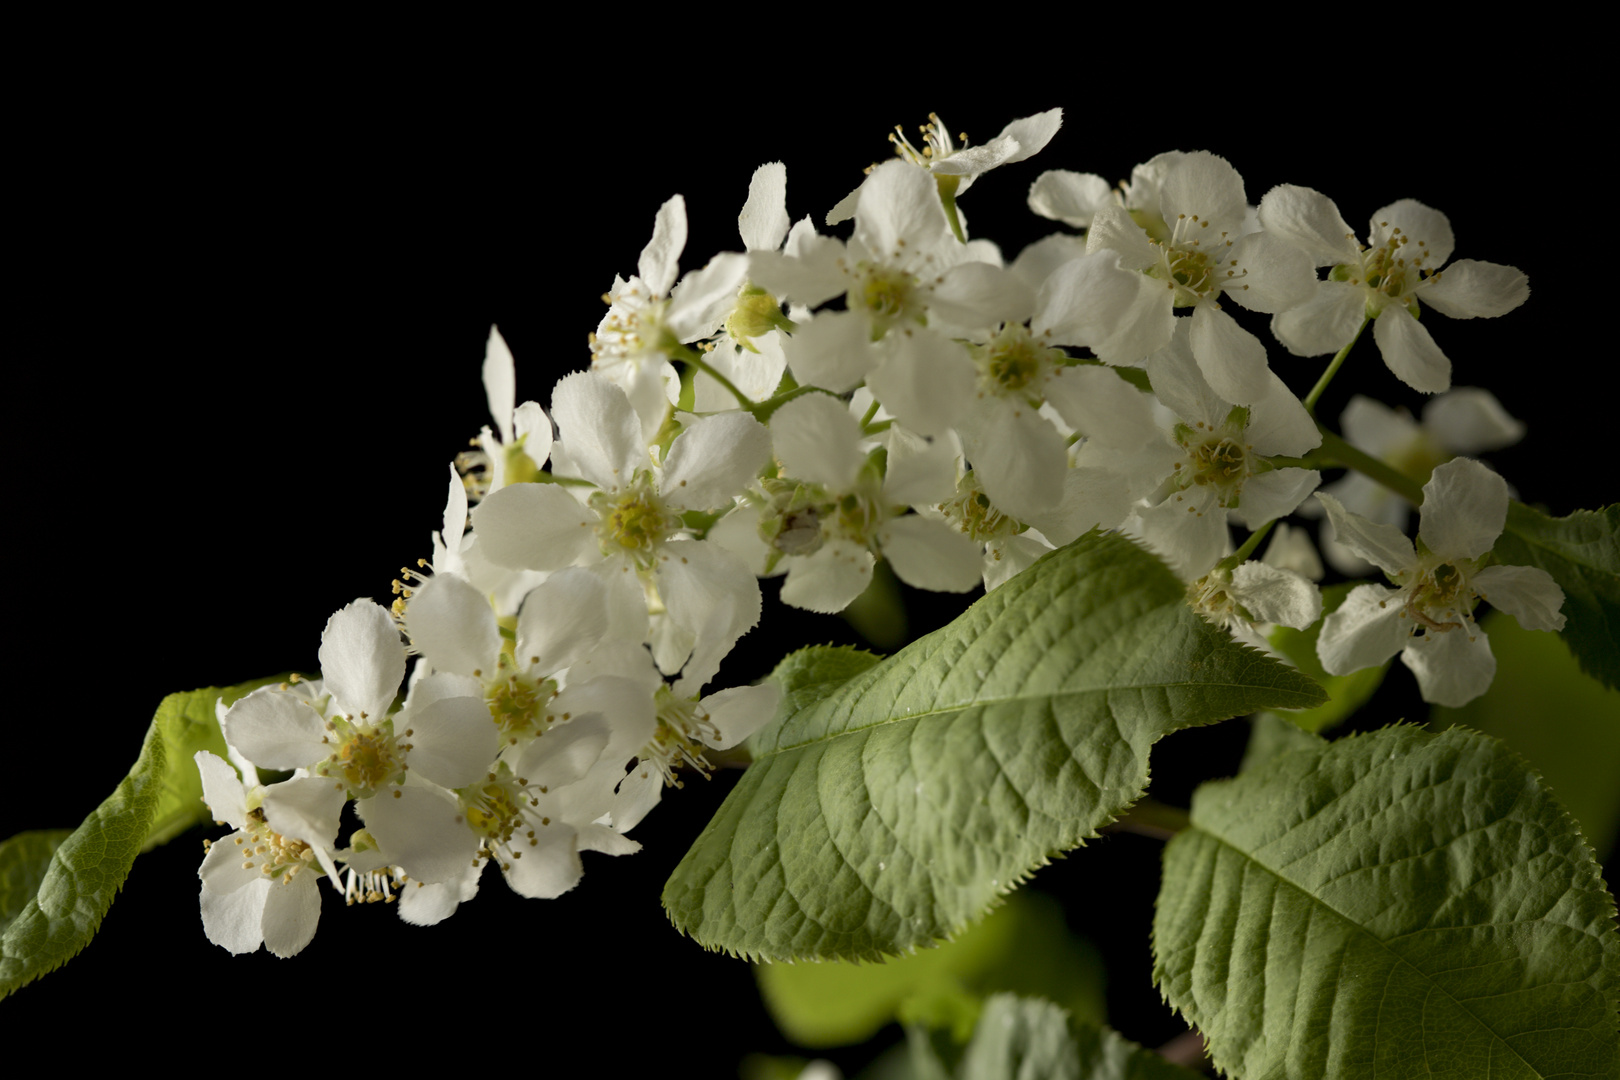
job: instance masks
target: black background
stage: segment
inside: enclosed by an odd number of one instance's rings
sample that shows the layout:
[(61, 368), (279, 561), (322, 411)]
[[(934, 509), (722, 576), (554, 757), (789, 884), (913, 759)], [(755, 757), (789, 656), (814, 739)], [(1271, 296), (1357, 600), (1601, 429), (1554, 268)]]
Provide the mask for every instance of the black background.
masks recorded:
[[(1612, 366), (1612, 330), (1594, 318), (1594, 291), (1613, 287), (1576, 271), (1584, 206), (1544, 125), (1488, 126), (1467, 109), (1438, 116), (1382, 101), (1373, 111), (1338, 93), (1276, 84), (1269, 112), (1183, 108), (1153, 97), (1023, 92), (829, 93), (812, 109), (729, 83), (722, 67), (694, 73), (696, 90), (611, 91), (542, 74), (469, 76), (403, 61), (369, 77), (345, 76), (338, 56), (236, 78), (229, 60), (124, 73), (75, 105), (27, 108), (15, 137), (30, 162), (11, 228), (16, 340), (5, 429), (12, 466), (10, 703), (1, 832), (75, 825), (121, 779), (165, 693), (313, 666), (325, 618), (357, 595), (385, 600), (398, 568), (427, 553), (444, 501), (445, 464), (488, 419), (479, 373), (488, 326), (498, 322), (518, 361), (518, 396), (547, 404), (554, 379), (589, 363), (586, 342), (615, 273), (632, 274), (660, 203), (682, 192), (691, 224), (683, 271), (739, 244), (734, 223), (757, 164), (785, 161), (790, 215), (820, 217), (888, 152), (887, 125), (917, 126), (931, 108), (981, 142), (1016, 117), (1063, 104), (1065, 127), (1040, 156), (983, 177), (962, 200), (971, 234), (998, 239), (1006, 256), (1057, 227), (1028, 213), (1023, 196), (1040, 171), (1061, 167), (1123, 179), (1134, 164), (1171, 147), (1222, 152), (1245, 176), (1251, 203), (1277, 182), (1324, 190), (1359, 232), (1376, 207), (1413, 196), (1449, 214), (1459, 256), (1513, 264), (1530, 274), (1528, 305), (1500, 321), (1425, 320), (1454, 363), (1455, 385), (1488, 385), (1531, 430), (1527, 442), (1490, 458), (1525, 496), (1560, 513), (1614, 499), (1600, 444), (1604, 407), (1591, 383)], [(237, 1018), (342, 1036), (345, 1052), (477, 1033), (554, 1062), (551, 1040), (634, 1067), (661, 1062), (727, 1076), (745, 1051), (789, 1051), (762, 1011), (746, 964), (707, 953), (672, 930), (657, 902), (662, 882), (731, 783), (724, 775), (674, 793), (634, 833), (646, 850), (618, 860), (588, 853), (582, 886), (556, 902), (519, 901), (491, 871), (477, 899), (437, 929), (405, 927), (382, 905), (347, 909), (328, 891), (319, 934), (299, 958), (232, 957), (204, 940), (195, 899), (202, 830), (140, 858), (96, 940), (71, 964), (0, 1005), (0, 1027), (96, 1017), (101, 1029), (225, 1038)], [(1128, 1036), (1154, 1046), (1183, 1030), (1150, 986), (1148, 932), (1160, 844), (1116, 834), (1036, 873), (1110, 959), (1112, 1021)], [(1155, 757), (1154, 794), (1183, 805), (1194, 783), (1235, 770), (1246, 729), (1236, 722), (1172, 737)], [(780, 607), (768, 583), (765, 623), (728, 662), (720, 683), (750, 681), (798, 644), (855, 640), (841, 621)], [(1389, 375), (1370, 340), (1360, 345), (1319, 411), (1334, 419), (1353, 390), (1417, 409), (1422, 400)], [(1364, 724), (1425, 718), (1408, 674), (1397, 665)], [(1289, 357), (1251, 316), (1280, 374), (1303, 393), (1324, 363)], [(914, 630), (927, 630), (961, 609), (960, 598), (915, 597)]]

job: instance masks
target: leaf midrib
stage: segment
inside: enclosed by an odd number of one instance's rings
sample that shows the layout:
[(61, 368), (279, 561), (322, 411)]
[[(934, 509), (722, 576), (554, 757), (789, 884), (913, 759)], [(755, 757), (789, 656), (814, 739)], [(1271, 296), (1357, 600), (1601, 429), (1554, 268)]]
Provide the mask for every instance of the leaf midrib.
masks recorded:
[[(877, 719), (867, 724), (777, 747), (758, 755), (754, 760), (761, 761), (777, 754), (875, 730), (885, 724), (935, 717), (976, 708), (1037, 700), (1123, 691), (1140, 691), (1169, 688), (1231, 689), (1241, 691), (1253, 691), (1259, 689), (1275, 689), (1278, 693), (1290, 692), (1284, 687), (1260, 688), (1253, 684), (1197, 681), (1193, 682), (1163, 682), (1101, 686), (1017, 696), (982, 699)], [(1297, 707), (1279, 705), (1271, 707), (1282, 708)]]

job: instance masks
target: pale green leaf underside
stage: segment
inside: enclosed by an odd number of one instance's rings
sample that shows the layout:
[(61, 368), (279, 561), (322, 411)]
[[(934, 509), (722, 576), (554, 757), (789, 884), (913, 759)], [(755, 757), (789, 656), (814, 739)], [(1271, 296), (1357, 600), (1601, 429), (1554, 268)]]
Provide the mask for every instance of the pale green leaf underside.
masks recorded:
[(1584, 670), (1611, 688), (1620, 688), (1620, 596), (1620, 504), (1613, 504), (1599, 511), (1578, 511), (1566, 517), (1556, 519), (1517, 502), (1510, 503), (1506, 529), (1493, 550), (1504, 563), (1539, 567), (1549, 573), (1566, 593), (1563, 611), (1567, 621), (1562, 635)]
[(0, 908), (5, 916), (0, 942), (0, 998), (64, 964), (90, 942), (139, 854), (211, 817), (201, 800), (201, 784), (192, 756), (198, 748), (224, 753), (224, 743), (214, 716), (214, 703), (223, 696), (227, 703), (272, 679), (261, 679), (232, 688), (209, 688), (166, 696), (148, 727), (137, 761), (115, 791), (74, 830), (47, 830), (18, 834), (0, 845)]
[(873, 959), (923, 946), (955, 934), (1051, 855), (1077, 846), (1133, 803), (1146, 787), (1149, 747), (1169, 732), (1268, 707), (1310, 707), (1323, 699), (1314, 683), (1204, 623), (1186, 607), (1183, 585), (1156, 558), (1120, 536), (1092, 534), (1053, 554), (979, 601), (955, 622), (841, 683), (821, 682), (814, 690), (783, 680), (796, 711), (783, 711), (752, 743), (755, 760), (669, 880), (663, 899), (675, 925), (707, 947), (759, 959)]
[(1168, 845), (1154, 928), (1155, 978), (1168, 1000), (1206, 1035), (1216, 1064), (1234, 1076), (1314, 1080), (1454, 1077), (1463, 1080), (1620, 1076), (1615, 1007), (1620, 998), (1620, 937), (1614, 929), (1614, 904), (1575, 825), (1521, 759), (1496, 740), (1458, 728), (1436, 736), (1409, 726), (1279, 753), (1233, 780), (1206, 784), (1195, 794), (1191, 827)]

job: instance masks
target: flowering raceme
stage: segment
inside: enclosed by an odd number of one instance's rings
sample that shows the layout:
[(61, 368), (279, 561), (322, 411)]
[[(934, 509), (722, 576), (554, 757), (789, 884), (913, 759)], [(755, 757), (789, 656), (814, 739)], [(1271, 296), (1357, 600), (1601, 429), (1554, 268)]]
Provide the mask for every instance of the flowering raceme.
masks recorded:
[[(473, 900), (489, 863), (524, 898), (555, 898), (582, 882), (585, 851), (627, 857), (641, 848), (628, 834), (690, 774), (748, 762), (750, 736), (798, 703), (774, 682), (736, 686), (727, 660), (767, 609), (759, 578), (778, 577), (786, 606), (829, 615), (884, 604), (881, 562), (908, 588), (957, 593), (993, 589), (1089, 532), (1119, 532), (1156, 556), (1160, 587), (1220, 630), (1192, 624), (1205, 639), (1269, 649), (1267, 627), (1320, 628), (1318, 659), (1335, 676), (1402, 657), (1428, 701), (1457, 705), (1485, 692), (1495, 664), (1474, 610), (1482, 598), (1535, 629), (1561, 629), (1563, 592), (1543, 570), (1499, 564), (1491, 552), (1507, 517), (1507, 482), (1462, 454), (1504, 445), (1523, 432), (1485, 391), (1459, 390), (1425, 408), (1423, 428), (1362, 396), (1353, 399), (1338, 440), (1313, 415), (1321, 385), (1303, 400), (1269, 366), (1268, 347), (1227, 303), (1270, 316), (1272, 334), (1294, 354), (1339, 352), (1370, 322), (1390, 369), (1425, 393), (1449, 386), (1449, 364), (1419, 322), (1420, 302), (1452, 317), (1499, 316), (1528, 295), (1518, 270), (1451, 258), (1450, 223), (1411, 199), (1381, 209), (1362, 247), (1323, 194), (1284, 184), (1251, 208), (1239, 169), (1215, 153), (1174, 151), (1146, 160), (1116, 192), (1096, 174), (1047, 171), (1029, 192), (1031, 209), (1070, 228), (1029, 245), (1009, 266), (988, 237), (970, 240), (956, 198), (980, 176), (1045, 148), (1062, 119), (1057, 109), (1012, 122), (990, 143), (962, 148), (935, 121), (921, 150), (906, 141), (828, 215), (789, 216), (785, 164), (755, 170), (737, 224), (743, 251), (721, 252), (685, 277), (686, 201), (667, 198), (630, 279), (616, 278), (591, 343), (591, 369), (562, 376), (545, 401), (518, 401), (518, 365), (504, 337), (491, 326), (482, 371), (491, 422), (453, 465), (430, 555), (402, 574), (391, 609), (362, 597), (331, 615), (320, 641), (320, 677), (260, 688), (220, 713), (231, 761), (197, 755), (208, 804), (232, 833), (212, 845), (199, 873), (205, 934), (230, 951), (300, 952), (315, 935), (321, 875), (354, 899), (397, 899), (405, 922), (432, 926)], [(1317, 496), (1342, 545), (1388, 574), (1392, 586), (1362, 584), (1324, 621), (1317, 552), (1287, 523), (1333, 467), (1353, 471)], [(1427, 478), (1415, 544), (1394, 501)], [(817, 233), (812, 221), (854, 220), (848, 239)], [(291, 779), (261, 786), (255, 768), (291, 771)], [(363, 826), (339, 839), (348, 805)]]

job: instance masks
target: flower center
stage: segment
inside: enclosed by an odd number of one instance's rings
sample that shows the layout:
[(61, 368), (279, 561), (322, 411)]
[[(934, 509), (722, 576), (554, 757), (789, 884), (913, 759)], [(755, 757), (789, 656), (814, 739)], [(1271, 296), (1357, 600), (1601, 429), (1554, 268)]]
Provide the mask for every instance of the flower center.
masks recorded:
[(400, 776), (406, 769), (405, 756), (411, 745), (397, 740), (390, 729), (391, 721), (380, 727), (356, 725), (341, 717), (335, 717), (327, 726), (338, 738), (338, 747), (334, 753), (314, 767), (318, 775), (340, 777), (356, 798), (367, 798)]
[(1221, 289), (1232, 286), (1247, 273), (1239, 270), (1236, 260), (1220, 261), (1234, 242), (1225, 231), (1217, 235), (1212, 243), (1205, 243), (1211, 238), (1201, 233), (1210, 223), (1196, 215), (1179, 215), (1167, 243), (1153, 242), (1160, 250), (1158, 265), (1147, 268), (1148, 275), (1164, 281), (1174, 294), (1173, 307), (1188, 307), (1214, 295)]
[(303, 842), (285, 837), (271, 829), (266, 821), (261, 807), (247, 813), (248, 823), (245, 838), (238, 838), (244, 860), (243, 869), (250, 869), (257, 865), (266, 876), (283, 883), (289, 882), (305, 868), (316, 867), (316, 854), (311, 846)]
[(667, 785), (678, 787), (683, 786), (674, 773), (684, 765), (692, 767), (707, 779), (711, 773), (711, 767), (704, 755), (705, 741), (717, 741), (720, 733), (698, 700), (677, 698), (667, 685), (656, 691), (655, 700), (658, 726), (653, 738), (639, 753), (640, 759), (652, 762), (662, 775)]
[(1061, 351), (1040, 346), (1031, 340), (1028, 329), (1020, 323), (1004, 326), (988, 344), (970, 346), (970, 353), (978, 368), (981, 393), (987, 392), (1005, 397), (1015, 395), (1021, 396), (1037, 407), (1045, 399), (1042, 391), (1045, 378), (1063, 358)]
[(925, 323), (921, 309), (917, 276), (903, 270), (885, 266), (877, 266), (863, 262), (857, 269), (858, 279), (848, 298), (851, 307), (859, 306), (865, 309), (872, 321), (872, 341), (880, 340), (893, 323), (906, 319), (920, 323)]
[(938, 504), (938, 508), (948, 521), (973, 540), (983, 542), (1017, 534), (1025, 530), (1026, 526), (998, 509), (983, 491), (974, 473), (970, 470), (958, 482), (956, 495), (948, 501)]
[[(518, 672), (511, 672), (486, 688), (485, 699), (491, 715), (504, 740), (510, 744), (526, 741), (542, 733), (547, 725), (544, 709), (557, 691), (557, 685), (549, 679), (537, 680)], [(504, 668), (508, 661), (502, 655), (501, 664)]]
[(602, 552), (607, 556), (621, 554), (631, 556), (643, 569), (651, 567), (655, 549), (679, 524), (663, 507), (643, 472), (632, 487), (620, 493), (596, 492), (589, 501), (600, 517), (596, 532)]
[(1341, 264), (1330, 272), (1330, 279), (1361, 285), (1367, 293), (1367, 317), (1375, 317), (1388, 302), (1401, 302), (1423, 283), (1434, 271), (1424, 264), (1431, 261), (1425, 241), (1415, 240), (1396, 226), (1384, 244), (1363, 250), (1359, 265)]

